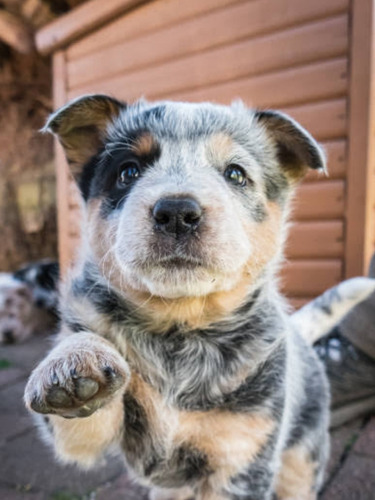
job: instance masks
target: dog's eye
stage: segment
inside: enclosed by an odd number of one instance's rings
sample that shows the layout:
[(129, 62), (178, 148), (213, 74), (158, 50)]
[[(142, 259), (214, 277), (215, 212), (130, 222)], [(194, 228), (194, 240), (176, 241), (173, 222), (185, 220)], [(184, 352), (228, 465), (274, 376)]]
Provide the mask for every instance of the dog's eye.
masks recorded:
[(224, 173), (225, 178), (232, 183), (240, 186), (243, 187), (246, 185), (246, 176), (243, 169), (237, 165), (233, 164), (230, 164), (226, 169)]
[(123, 185), (127, 185), (134, 181), (135, 180), (140, 176), (140, 169), (138, 165), (134, 162), (129, 162), (127, 163), (121, 167), (119, 178), (119, 183)]

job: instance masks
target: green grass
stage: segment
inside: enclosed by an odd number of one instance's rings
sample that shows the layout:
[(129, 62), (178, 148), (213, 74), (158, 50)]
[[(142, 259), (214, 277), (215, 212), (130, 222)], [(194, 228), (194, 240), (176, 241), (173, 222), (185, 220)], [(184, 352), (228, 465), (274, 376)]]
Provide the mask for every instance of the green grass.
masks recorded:
[(6, 369), (10, 367), (11, 366), (11, 362), (5, 359), (0, 359), (0, 370), (2, 369)]

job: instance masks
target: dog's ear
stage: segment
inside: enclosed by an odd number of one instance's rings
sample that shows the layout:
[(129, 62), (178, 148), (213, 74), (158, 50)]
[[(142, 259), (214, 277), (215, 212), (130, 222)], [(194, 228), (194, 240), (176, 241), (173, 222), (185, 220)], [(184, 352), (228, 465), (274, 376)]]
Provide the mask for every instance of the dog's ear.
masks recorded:
[(126, 104), (108, 96), (99, 95), (89, 95), (78, 98), (70, 102), (58, 110), (50, 116), (43, 130), (51, 132), (57, 136), (64, 149), (66, 157), (74, 177), (78, 179), (83, 167), (100, 149), (104, 143), (108, 125), (119, 115), (120, 111), (126, 108)]
[(268, 110), (264, 111), (255, 111), (255, 119), (262, 124), (274, 142), (277, 152), (277, 157), (281, 167), (287, 176), (292, 181), (297, 181), (301, 179), (309, 168), (326, 172), (326, 158), (323, 150), (309, 133), (293, 119), (281, 112)]

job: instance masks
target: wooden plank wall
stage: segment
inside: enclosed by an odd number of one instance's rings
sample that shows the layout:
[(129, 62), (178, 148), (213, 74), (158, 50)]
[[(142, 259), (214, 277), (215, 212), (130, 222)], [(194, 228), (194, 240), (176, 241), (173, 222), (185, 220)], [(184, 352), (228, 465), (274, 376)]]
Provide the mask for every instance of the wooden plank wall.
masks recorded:
[(367, 273), (369, 262), (375, 250), (375, 143), (374, 138), (375, 116), (375, 0), (352, 0), (351, 4), (350, 65), (350, 98), (348, 111), (350, 118), (348, 132), (347, 189), (346, 205), (347, 207), (345, 249), (345, 276), (350, 277)]
[[(324, 145), (329, 157), (329, 177), (319, 177), (312, 172), (299, 188), (294, 210), (294, 222), (287, 248), (288, 260), (282, 271), (282, 280), (287, 293), (298, 306), (343, 279), (344, 256), (344, 215), (346, 198), (348, 63), (349, 0), (214, 0), (179, 2), (175, 0), (155, 0), (138, 8), (71, 45), (65, 50), (66, 97), (71, 98), (85, 93), (102, 92), (130, 101), (143, 95), (151, 99), (167, 98), (199, 101), (208, 100), (227, 103), (238, 96), (251, 105), (283, 109), (299, 121)], [(77, 219), (78, 204), (74, 186), (70, 182), (69, 191), (67, 233), (61, 235), (69, 254), (79, 234)]]

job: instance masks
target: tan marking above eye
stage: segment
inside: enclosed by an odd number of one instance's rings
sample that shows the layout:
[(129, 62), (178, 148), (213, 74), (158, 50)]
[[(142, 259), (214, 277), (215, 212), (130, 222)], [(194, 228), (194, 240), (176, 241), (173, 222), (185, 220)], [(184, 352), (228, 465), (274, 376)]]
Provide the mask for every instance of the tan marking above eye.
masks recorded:
[(223, 133), (219, 133), (211, 136), (207, 139), (207, 150), (209, 157), (209, 161), (215, 164), (220, 165), (225, 165), (230, 157), (234, 147), (233, 141), (231, 137)]
[(137, 137), (131, 144), (131, 149), (136, 155), (140, 156), (152, 154), (157, 147), (157, 143), (154, 137), (150, 133), (146, 132)]

